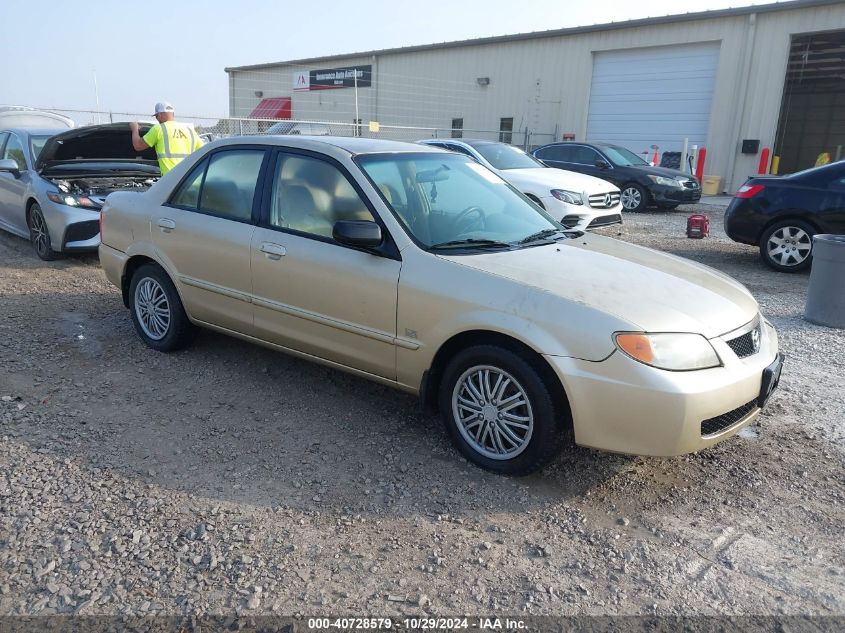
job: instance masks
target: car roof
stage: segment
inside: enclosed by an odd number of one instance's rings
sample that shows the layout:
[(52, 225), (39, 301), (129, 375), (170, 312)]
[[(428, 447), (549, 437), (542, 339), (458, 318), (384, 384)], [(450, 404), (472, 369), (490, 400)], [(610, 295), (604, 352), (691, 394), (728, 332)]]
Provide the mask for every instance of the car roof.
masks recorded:
[(0, 129), (0, 133), (5, 132), (13, 132), (19, 135), (26, 136), (52, 136), (68, 130), (66, 128), (5, 128)]
[(326, 151), (329, 147), (340, 149), (351, 155), (397, 152), (442, 152), (438, 148), (422, 146), (416, 143), (359, 137), (317, 136), (300, 135), (251, 135), (230, 137), (212, 142), (215, 146), (244, 144), (271, 145), (319, 151)]

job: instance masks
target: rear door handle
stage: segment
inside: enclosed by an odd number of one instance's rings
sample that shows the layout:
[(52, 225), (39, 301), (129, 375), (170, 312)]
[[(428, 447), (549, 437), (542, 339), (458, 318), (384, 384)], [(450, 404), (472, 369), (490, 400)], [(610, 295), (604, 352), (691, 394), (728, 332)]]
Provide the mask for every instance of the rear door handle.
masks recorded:
[(281, 245), (273, 243), (265, 242), (260, 245), (260, 251), (264, 253), (270, 259), (275, 260), (279, 260), (282, 256), (286, 255), (286, 249)]
[(169, 232), (176, 228), (176, 224), (173, 220), (166, 218), (160, 218), (158, 221), (158, 227), (164, 232)]

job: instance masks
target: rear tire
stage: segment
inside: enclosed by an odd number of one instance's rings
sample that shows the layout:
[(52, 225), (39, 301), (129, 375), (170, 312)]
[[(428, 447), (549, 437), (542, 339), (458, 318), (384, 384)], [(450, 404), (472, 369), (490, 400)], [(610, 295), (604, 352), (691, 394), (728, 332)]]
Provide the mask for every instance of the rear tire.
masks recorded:
[(37, 203), (33, 203), (27, 216), (27, 221), (30, 233), (30, 239), (37, 256), (44, 261), (52, 261), (61, 258), (61, 253), (53, 250), (51, 238), (48, 227), (41, 208)]
[(642, 187), (635, 183), (627, 183), (621, 187), (621, 196), (620, 198), (624, 211), (633, 212), (640, 212), (645, 210), (648, 204), (649, 198), (648, 192)]
[(812, 261), (812, 241), (816, 231), (811, 225), (800, 220), (786, 220), (776, 223), (769, 227), (763, 234), (760, 239), (759, 245), (761, 257), (765, 264), (777, 271), (790, 273), (799, 272), (808, 268)]
[(554, 391), (545, 381), (541, 372), (522, 356), (508, 349), (493, 345), (479, 345), (461, 351), (449, 363), (444, 372), (439, 391), (439, 406), (443, 421), (454, 444), (467, 459), (480, 467), (497, 473), (516, 476), (529, 474), (545, 466), (557, 456), (563, 445), (568, 417), (563, 406), (556, 404), (552, 395)]
[(162, 352), (172, 352), (189, 346), (193, 340), (197, 329), (188, 318), (173, 282), (162, 268), (156, 264), (145, 264), (136, 270), (130, 282), (129, 295), (129, 306), (133, 324), (138, 334), (148, 346)]

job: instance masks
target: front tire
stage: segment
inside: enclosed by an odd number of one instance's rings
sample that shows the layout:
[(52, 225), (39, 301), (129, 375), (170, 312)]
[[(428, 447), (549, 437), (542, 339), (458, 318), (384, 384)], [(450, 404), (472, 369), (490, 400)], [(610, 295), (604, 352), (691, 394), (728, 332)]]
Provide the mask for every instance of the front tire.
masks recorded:
[(649, 200), (647, 191), (642, 187), (635, 183), (626, 183), (621, 189), (621, 195), (620, 200), (625, 211), (632, 212), (640, 212), (646, 209)]
[(145, 264), (136, 270), (130, 282), (129, 295), (130, 311), (134, 327), (141, 338), (151, 348), (164, 352), (170, 352), (185, 348), (193, 341), (196, 329), (188, 318), (173, 282), (162, 268), (156, 264)]
[(508, 349), (493, 345), (478, 345), (462, 351), (453, 358), (445, 369), (439, 392), (439, 406), (444, 423), (455, 446), (468, 460), (485, 469), (498, 473), (517, 476), (529, 474), (545, 466), (559, 453), (563, 443), (567, 418), (561, 406), (557, 406), (552, 396), (552, 390), (536, 367), (522, 356)]
[(37, 256), (44, 261), (53, 261), (61, 257), (60, 253), (52, 249), (52, 242), (48, 227), (41, 208), (36, 202), (30, 208), (28, 216), (28, 225), (30, 232), (30, 239)]
[(761, 257), (765, 264), (777, 271), (792, 273), (807, 269), (812, 263), (812, 241), (816, 231), (812, 226), (805, 222), (798, 220), (785, 220), (772, 225), (761, 236), (759, 244)]

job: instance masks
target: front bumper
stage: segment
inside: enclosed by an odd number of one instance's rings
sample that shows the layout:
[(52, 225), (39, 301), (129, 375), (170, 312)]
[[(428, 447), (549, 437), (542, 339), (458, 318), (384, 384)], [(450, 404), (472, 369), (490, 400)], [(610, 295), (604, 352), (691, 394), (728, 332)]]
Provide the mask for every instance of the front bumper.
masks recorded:
[(657, 456), (671, 456), (699, 451), (732, 436), (754, 419), (760, 412), (757, 402), (763, 381), (763, 372), (778, 356), (778, 337), (771, 325), (765, 324), (759, 352), (743, 359), (738, 358), (724, 340), (718, 338), (710, 340), (723, 362), (723, 367), (685, 372), (675, 372), (656, 369), (638, 362), (617, 351), (603, 361), (593, 362), (566, 357), (545, 356), (562, 382), (569, 397), (573, 419), (576, 443), (583, 446), (621, 453)]
[(81, 208), (58, 204), (46, 199), (39, 201), (49, 232), (53, 250), (60, 252), (85, 252), (96, 251), (100, 241), (99, 230), (100, 210)]
[(649, 190), (655, 202), (659, 204), (674, 204), (693, 203), (698, 202), (701, 198), (701, 188), (688, 188), (670, 187), (663, 185), (653, 184)]
[(621, 202), (610, 208), (595, 208), (588, 205), (572, 205), (552, 197), (540, 199), (548, 214), (569, 229), (584, 231), (611, 225), (623, 223)]

